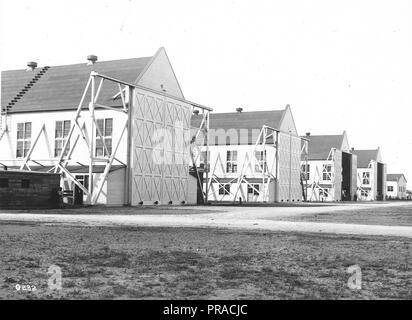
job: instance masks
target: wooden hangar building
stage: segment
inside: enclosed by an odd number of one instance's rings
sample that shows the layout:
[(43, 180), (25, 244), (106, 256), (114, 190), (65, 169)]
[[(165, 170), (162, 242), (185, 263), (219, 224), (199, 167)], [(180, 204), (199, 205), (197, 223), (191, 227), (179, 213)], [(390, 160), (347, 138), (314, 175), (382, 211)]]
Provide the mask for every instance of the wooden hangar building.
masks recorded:
[[(205, 146), (204, 139), (201, 135), (197, 136), (199, 148), (194, 156), (198, 169), (206, 179), (207, 183), (203, 183), (203, 189), (209, 201), (226, 202), (273, 202), (302, 201), (302, 183), (300, 175), (301, 139), (298, 135), (290, 106), (286, 106), (286, 108), (281, 110), (245, 112), (240, 108), (230, 113), (211, 113), (208, 141), (208, 147)], [(191, 121), (194, 127), (199, 127), (202, 120), (201, 116), (194, 114)]]
[(9, 169), (57, 173), (61, 174), (61, 186), (64, 192), (74, 203), (116, 205), (167, 204), (196, 203), (196, 196), (193, 200), (189, 191), (191, 183), (197, 185), (189, 174), (190, 144), (190, 121), (194, 110), (198, 110), (207, 121), (210, 108), (186, 100), (164, 48), (160, 48), (152, 57), (107, 61), (98, 61), (96, 56), (88, 56), (88, 62), (70, 65), (37, 67), (36, 63), (30, 62), (27, 69), (2, 72), (0, 143), (0, 163)]

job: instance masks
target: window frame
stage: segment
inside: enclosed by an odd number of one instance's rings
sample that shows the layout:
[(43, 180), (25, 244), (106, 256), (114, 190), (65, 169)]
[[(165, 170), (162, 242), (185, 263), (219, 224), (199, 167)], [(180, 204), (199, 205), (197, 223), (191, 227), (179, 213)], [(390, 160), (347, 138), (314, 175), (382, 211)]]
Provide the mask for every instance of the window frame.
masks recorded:
[(258, 184), (250, 184), (252, 185), (248, 185), (248, 194), (252, 194), (252, 192), (254, 196), (259, 196), (260, 194), (260, 185)]
[[(17, 125), (16, 146), (16, 158), (25, 158), (30, 150), (31, 146), (31, 144), (32, 122), (18, 122)], [(19, 145), (21, 145), (21, 149), (19, 153)], [(20, 126), (22, 126), (22, 130), (19, 129)], [(28, 125), (30, 129), (28, 131), (27, 129)]]
[[(365, 185), (370, 185), (370, 172), (363, 172), (362, 175), (362, 184)], [(367, 183), (364, 182), (366, 181)]]
[(329, 189), (324, 188), (320, 188), (322, 189), (319, 189), (319, 197), (321, 197), (328, 198), (329, 196)]
[[(256, 151), (254, 152), (255, 160), (255, 172), (259, 173), (266, 172), (267, 170), (267, 151), (265, 150), (259, 150), (261, 151)], [(262, 171), (262, 167), (263, 169), (265, 171)]]
[[(322, 171), (322, 181), (332, 181), (332, 176), (331, 178), (332, 172), (332, 165), (330, 164), (323, 164)], [(326, 180), (325, 178), (326, 176)]]
[[(60, 157), (65, 143), (66, 143), (71, 127), (71, 120), (59, 120), (55, 121), (54, 152), (54, 157), (56, 158)], [(68, 153), (70, 148), (70, 140), (68, 144), (68, 145), (63, 156), (67, 156)], [(61, 123), (61, 134), (59, 137), (58, 134), (58, 123)], [(57, 147), (58, 143), (60, 143), (62, 147), (58, 148)], [(68, 127), (66, 127), (66, 124), (68, 124)], [(57, 150), (61, 150), (58, 153)], [(67, 128), (69, 130), (64, 130)]]
[(237, 163), (238, 155), (238, 151), (236, 150), (227, 150), (226, 155), (226, 173), (237, 173), (237, 167), (238, 167)]
[(230, 183), (227, 183), (219, 185), (219, 195), (230, 195), (230, 191), (231, 185)]
[[(109, 157), (112, 155), (113, 151), (112, 147), (113, 137), (113, 125), (114, 123), (113, 118), (99, 118), (101, 119), (96, 119), (95, 140), (95, 148), (94, 152), (96, 157)], [(108, 150), (109, 154), (107, 154), (106, 150), (103, 143), (102, 144), (101, 139), (98, 132), (98, 126), (100, 130), (106, 146)], [(107, 124), (110, 120), (111, 124), (110, 131), (110, 134), (107, 134), (107, 128), (108, 128)], [(101, 128), (98, 123), (102, 123), (103, 125)]]

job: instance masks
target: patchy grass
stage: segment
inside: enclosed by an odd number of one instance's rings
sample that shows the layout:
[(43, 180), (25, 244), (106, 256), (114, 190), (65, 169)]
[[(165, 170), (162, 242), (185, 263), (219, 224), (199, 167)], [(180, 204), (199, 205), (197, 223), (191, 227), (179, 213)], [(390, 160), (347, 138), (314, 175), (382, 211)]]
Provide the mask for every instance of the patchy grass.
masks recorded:
[[(378, 299), (383, 298), (412, 299), (411, 239), (290, 233), (231, 231), (218, 229), (101, 227), (75, 227), (13, 224), (2, 222), (0, 226), (0, 299), (316, 299)], [(60, 291), (50, 291), (47, 287), (49, 265), (59, 265), (62, 270), (64, 288)], [(346, 268), (357, 263), (362, 269), (362, 291), (350, 290), (347, 285), (349, 275)], [(36, 292), (15, 291), (15, 284), (28, 284), (37, 286)]]
[(371, 209), (351, 210), (347, 210), (325, 213), (305, 214), (294, 216), (274, 218), (274, 220), (297, 221), (323, 222), (342, 223), (375, 225), (398, 226), (412, 226), (412, 204), (406, 206), (378, 207)]

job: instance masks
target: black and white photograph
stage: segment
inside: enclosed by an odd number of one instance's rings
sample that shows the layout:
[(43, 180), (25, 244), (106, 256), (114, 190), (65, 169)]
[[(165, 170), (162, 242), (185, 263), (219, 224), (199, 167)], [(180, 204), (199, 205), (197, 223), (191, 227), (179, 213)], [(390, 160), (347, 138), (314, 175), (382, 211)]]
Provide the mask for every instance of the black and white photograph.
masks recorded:
[(0, 153), (0, 300), (113, 300), (156, 301), (150, 318), (157, 319), (236, 319), (255, 318), (253, 303), (289, 300), (412, 300), (412, 1), (406, 0), (324, 0), (258, 1), (142, 0), (0, 0), (0, 58), (1, 82)]

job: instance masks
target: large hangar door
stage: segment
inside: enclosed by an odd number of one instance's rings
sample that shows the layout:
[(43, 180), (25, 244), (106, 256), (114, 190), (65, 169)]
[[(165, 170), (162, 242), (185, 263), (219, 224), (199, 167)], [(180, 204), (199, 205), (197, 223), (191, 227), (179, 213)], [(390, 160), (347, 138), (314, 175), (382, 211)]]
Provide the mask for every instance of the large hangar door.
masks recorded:
[(351, 195), (352, 187), (352, 158), (350, 153), (342, 152), (342, 196), (341, 200), (344, 201), (350, 201), (352, 198), (352, 193)]
[(182, 102), (140, 89), (135, 88), (133, 96), (132, 129), (131, 155), (132, 159), (131, 182), (132, 205), (145, 204), (163, 204), (187, 202), (188, 196), (189, 166), (188, 167), (191, 106)]
[(384, 187), (385, 189), (386, 182), (384, 178), (386, 169), (383, 163), (378, 162), (377, 165), (377, 200), (384, 200), (384, 196), (386, 193)]
[(279, 135), (279, 176), (277, 186), (278, 186), (277, 199), (278, 202), (285, 201), (302, 201), (302, 190), (300, 182), (300, 173), (301, 151), (301, 138), (280, 132)]

